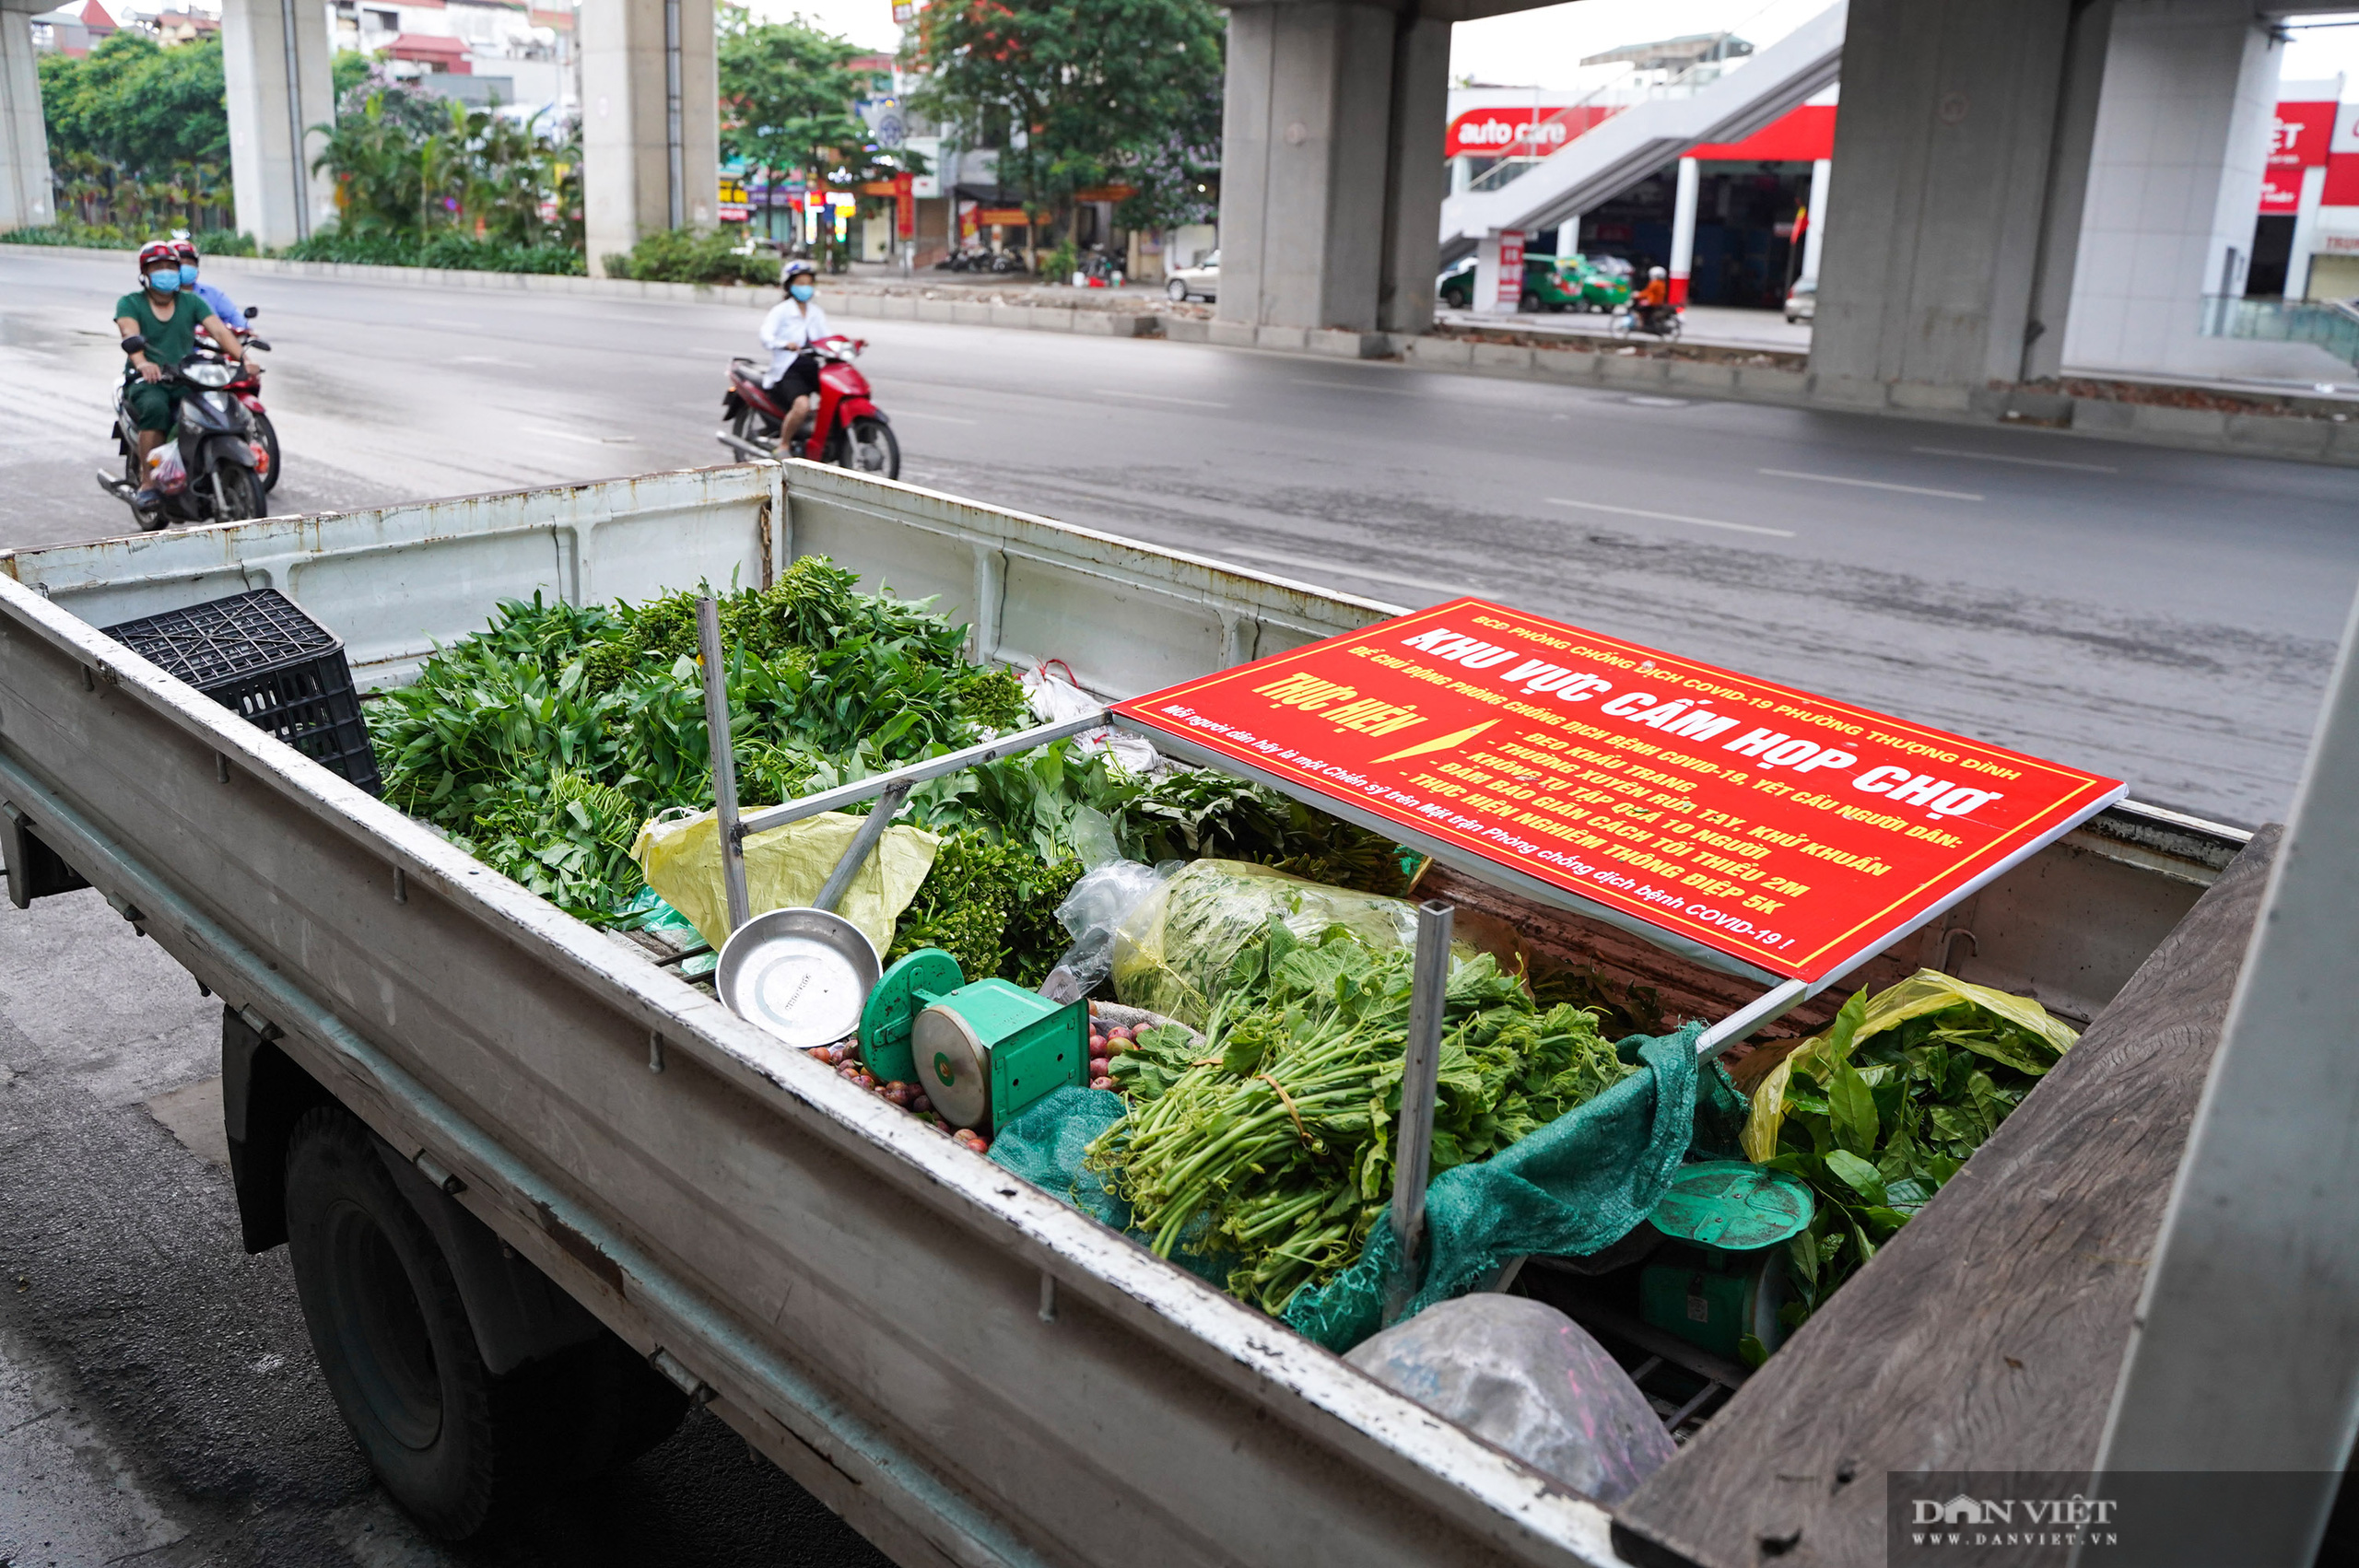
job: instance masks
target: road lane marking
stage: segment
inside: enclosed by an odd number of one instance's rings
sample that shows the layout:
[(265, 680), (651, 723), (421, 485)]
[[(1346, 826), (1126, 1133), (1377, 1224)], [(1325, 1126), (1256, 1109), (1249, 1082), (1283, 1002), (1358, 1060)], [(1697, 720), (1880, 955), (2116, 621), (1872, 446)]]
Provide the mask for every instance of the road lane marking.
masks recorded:
[(1419, 577), (1387, 573), (1342, 565), (1332, 559), (1311, 559), (1250, 547), (1216, 546), (1218, 552), (1276, 564), (1344, 575), (1357, 579), (1407, 587), (1454, 597), (1481, 597), (1477, 590), (1436, 583), (1430, 576)]
[(889, 416), (890, 419), (912, 418), (933, 420), (971, 426), (980, 423), (974, 419), (900, 407), (894, 410)]
[(1757, 469), (1762, 475), (1797, 480), (1869, 488), (1929, 497), (1978, 502), (1986, 498), (1980, 494), (1826, 474), (1766, 468)]
[(1091, 389), (1094, 395), (1131, 398), (1158, 403), (1205, 408), (1224, 409), (1229, 406), (1227, 403), (1183, 397), (1163, 395), (1111, 389)]
[(1669, 521), (1717, 529), (1786, 538), (1796, 537), (1792, 531), (1760, 525), (1755, 525), (1551, 497), (1544, 498), (1551, 504), (1618, 515)]
[(2119, 473), (2115, 466), (2093, 463), (2005, 455), (1953, 449), (1945, 449), (1918, 446), (1910, 449), (1918, 453), (2052, 468), (2107, 474)]
[(525, 427), (525, 432), (590, 444), (636, 444), (636, 439), (625, 436), (614, 436), (603, 437), (543, 427)]

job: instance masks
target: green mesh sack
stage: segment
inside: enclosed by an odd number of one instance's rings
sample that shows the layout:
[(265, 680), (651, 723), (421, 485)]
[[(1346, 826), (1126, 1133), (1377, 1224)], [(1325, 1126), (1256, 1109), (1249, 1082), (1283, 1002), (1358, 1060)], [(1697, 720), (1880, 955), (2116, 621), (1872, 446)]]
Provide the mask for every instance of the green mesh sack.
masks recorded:
[[(1588, 1256), (1622, 1238), (1651, 1212), (1699, 1135), (1697, 1023), (1667, 1036), (1627, 1038), (1616, 1049), (1643, 1069), (1488, 1159), (1452, 1168), (1427, 1188), (1424, 1269), (1408, 1314), (1479, 1289), (1517, 1256)], [(1342, 1354), (1380, 1328), (1385, 1285), (1400, 1261), (1390, 1225), (1378, 1225), (1356, 1261), (1325, 1283), (1296, 1293), (1282, 1316), (1289, 1328)]]
[[(1100, 1172), (1089, 1167), (1084, 1157), (1090, 1143), (1125, 1116), (1126, 1106), (1121, 1097), (1110, 1092), (1066, 1085), (1050, 1093), (1010, 1120), (990, 1144), (989, 1160), (1111, 1228), (1124, 1232), (1145, 1246), (1153, 1238), (1133, 1229), (1130, 1203), (1108, 1188)], [(1174, 1251), (1170, 1260), (1218, 1287), (1226, 1279), (1235, 1260), (1225, 1254), (1202, 1252), (1190, 1242), (1206, 1227), (1200, 1223)]]

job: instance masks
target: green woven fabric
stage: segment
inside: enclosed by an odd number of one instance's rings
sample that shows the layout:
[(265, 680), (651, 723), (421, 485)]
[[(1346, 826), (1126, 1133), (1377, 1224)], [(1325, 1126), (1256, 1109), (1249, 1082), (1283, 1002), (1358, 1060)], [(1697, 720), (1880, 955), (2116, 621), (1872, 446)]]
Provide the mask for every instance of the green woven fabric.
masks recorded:
[[(1427, 1189), (1423, 1278), (1407, 1311), (1412, 1314), (1481, 1287), (1512, 1258), (1524, 1255), (1585, 1256), (1619, 1240), (1649, 1214), (1698, 1136), (1698, 1066), (1694, 1045), (1702, 1026), (1695, 1023), (1668, 1036), (1624, 1040), (1617, 1051), (1644, 1069), (1491, 1158), (1444, 1172)], [(1289, 1328), (1341, 1354), (1379, 1329), (1385, 1286), (1400, 1260), (1390, 1226), (1373, 1231), (1360, 1258), (1324, 1285), (1297, 1292), (1283, 1316)], [(1709, 1098), (1734, 1092), (1721, 1076)]]
[[(1625, 1038), (1616, 1052), (1644, 1069), (1487, 1160), (1449, 1170), (1428, 1187), (1424, 1277), (1409, 1310), (1413, 1313), (1483, 1286), (1507, 1261), (1522, 1255), (1584, 1256), (1618, 1241), (1649, 1213), (1689, 1153), (1710, 1158), (1743, 1127), (1746, 1104), (1718, 1064), (1700, 1074), (1694, 1046), (1702, 1025), (1692, 1024), (1667, 1036)], [(1132, 1234), (1130, 1206), (1083, 1163), (1087, 1145), (1123, 1116), (1123, 1101), (1111, 1092), (1067, 1087), (1041, 1099), (1002, 1129), (988, 1156), (997, 1164), (1110, 1226)], [(1322, 1286), (1297, 1292), (1282, 1316), (1286, 1325), (1331, 1351), (1344, 1352), (1380, 1328), (1384, 1287), (1398, 1261), (1391, 1228), (1379, 1225), (1356, 1262)], [(1183, 1248), (1172, 1259), (1217, 1285), (1226, 1277), (1227, 1262)]]

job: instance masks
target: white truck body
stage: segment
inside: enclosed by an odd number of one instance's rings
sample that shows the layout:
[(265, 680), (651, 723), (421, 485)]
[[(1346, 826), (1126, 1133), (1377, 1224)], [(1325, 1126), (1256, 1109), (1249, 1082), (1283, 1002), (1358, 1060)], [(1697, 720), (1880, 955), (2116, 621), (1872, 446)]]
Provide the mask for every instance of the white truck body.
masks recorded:
[[(635, 599), (699, 581), (764, 583), (783, 562), (816, 552), (974, 624), (975, 654), (1021, 662), (1061, 657), (1092, 691), (1121, 697), (1370, 623), (1392, 607), (914, 488), (802, 464), (744, 465), (0, 554), (0, 801), (150, 936), (492, 1230), (899, 1562), (911, 1564), (1614, 1564), (1608, 1514), (792, 1051), (620, 942), (569, 918), (100, 634), (95, 627), (258, 587), (278, 587), (341, 637), (363, 686), (402, 682), (434, 648), (481, 627), (499, 598)], [(1978, 895), (1966, 951), (1961, 915), (1924, 936), (1937, 963), (2085, 1019), (2125, 980), (2241, 844), (2236, 831), (2131, 805), (2100, 817)]]

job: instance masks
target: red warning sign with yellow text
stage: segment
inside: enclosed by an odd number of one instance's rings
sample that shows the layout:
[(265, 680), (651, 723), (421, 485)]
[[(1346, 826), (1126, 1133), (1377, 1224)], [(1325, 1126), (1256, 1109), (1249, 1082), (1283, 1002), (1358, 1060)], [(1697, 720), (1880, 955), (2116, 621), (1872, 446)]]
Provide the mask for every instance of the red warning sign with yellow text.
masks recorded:
[(1813, 982), (1837, 974), (2126, 792), (2120, 782), (1475, 599), (1463, 599), (1119, 704), (1116, 712), (1778, 974)]

